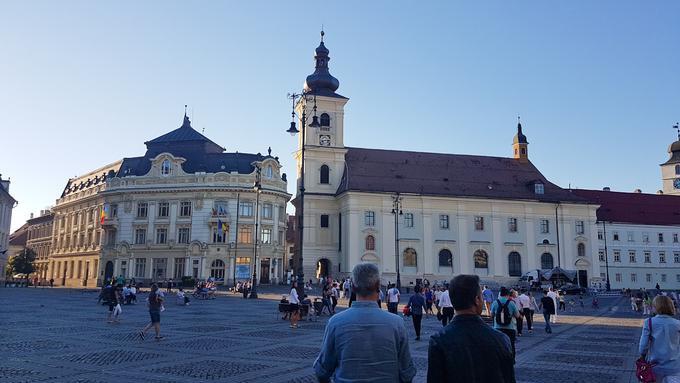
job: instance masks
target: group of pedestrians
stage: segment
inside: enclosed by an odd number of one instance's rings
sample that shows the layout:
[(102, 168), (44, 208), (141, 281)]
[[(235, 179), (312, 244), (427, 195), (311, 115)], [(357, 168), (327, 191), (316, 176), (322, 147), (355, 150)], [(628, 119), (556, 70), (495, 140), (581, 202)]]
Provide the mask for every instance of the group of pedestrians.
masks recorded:
[[(391, 286), (387, 293), (389, 312), (382, 311), (376, 303), (380, 295), (380, 272), (374, 264), (363, 263), (354, 267), (352, 274), (352, 290), (356, 295), (356, 300), (350, 308), (330, 318), (327, 324), (320, 352), (314, 363), (315, 373), (320, 382), (329, 382), (332, 377), (338, 382), (358, 381), (385, 382), (410, 382), (416, 374), (416, 367), (410, 355), (409, 342), (403, 319), (398, 315), (393, 315), (400, 295), (397, 288)], [(428, 354), (428, 382), (515, 382), (512, 347), (508, 336), (489, 327), (480, 316), (485, 307), (478, 275), (458, 275), (439, 295), (438, 301), (442, 309), (451, 307), (452, 320), (430, 339)], [(416, 339), (420, 339), (420, 323), (428, 305), (427, 293), (423, 294), (422, 286), (416, 286), (415, 293), (409, 299), (407, 304), (416, 329)]]

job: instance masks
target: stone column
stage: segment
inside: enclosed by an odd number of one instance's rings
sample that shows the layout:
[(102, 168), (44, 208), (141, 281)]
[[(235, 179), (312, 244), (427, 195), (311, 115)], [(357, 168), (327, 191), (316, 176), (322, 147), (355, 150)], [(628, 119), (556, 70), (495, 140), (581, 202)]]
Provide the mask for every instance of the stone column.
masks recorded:
[(489, 275), (500, 276), (506, 277), (507, 275), (505, 264), (507, 264), (507, 254), (504, 254), (504, 246), (502, 238), (502, 226), (501, 217), (493, 216), (492, 219), (492, 228), (493, 268), (493, 273), (489, 273)]
[(434, 260), (435, 256), (433, 253), (433, 227), (432, 220), (433, 216), (430, 214), (423, 214), (422, 218), (423, 220), (423, 253), (421, 258), (422, 266), (419, 263), (418, 272), (418, 278), (424, 274), (431, 274), (435, 272), (434, 267)]

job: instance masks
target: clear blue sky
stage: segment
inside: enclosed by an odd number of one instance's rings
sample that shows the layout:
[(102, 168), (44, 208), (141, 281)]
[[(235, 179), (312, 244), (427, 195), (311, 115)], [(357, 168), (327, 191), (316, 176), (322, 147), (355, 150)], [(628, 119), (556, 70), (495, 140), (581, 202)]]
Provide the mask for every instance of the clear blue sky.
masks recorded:
[(680, 118), (680, 1), (634, 2), (630, 1), (510, 2), (438, 2), (350, 1), (340, 2), (240, 1), (216, 2), (182, 1), (4, 1), (0, 9), (0, 108), (1, 116), (0, 173), (12, 179), (11, 192), (20, 202), (13, 215), (13, 229), (21, 225), (30, 214), (55, 203), (68, 178), (125, 157), (144, 154), (144, 142), (180, 126), (184, 103), (189, 105), (195, 128), (231, 151), (264, 152), (270, 145), (290, 175), (294, 169), (292, 155), (296, 141), (284, 132), (289, 123), (290, 105), (285, 93), (300, 90), (306, 76), (313, 71), (313, 49), (318, 45), (320, 24), (325, 26), (331, 71), (341, 82), (338, 92), (350, 98), (345, 115), (345, 143), (349, 146), (502, 156), (510, 156), (517, 115), (521, 114), (531, 159), (550, 180), (564, 187), (599, 188), (607, 185), (617, 190), (654, 192), (661, 188), (659, 164), (667, 159), (666, 149), (676, 136), (670, 126)]

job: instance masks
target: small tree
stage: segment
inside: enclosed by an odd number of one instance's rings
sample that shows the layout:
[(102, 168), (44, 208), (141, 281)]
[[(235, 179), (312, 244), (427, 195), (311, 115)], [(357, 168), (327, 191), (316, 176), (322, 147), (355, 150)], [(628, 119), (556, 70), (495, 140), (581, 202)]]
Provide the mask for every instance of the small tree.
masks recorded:
[(21, 274), (25, 274), (26, 282), (26, 286), (28, 287), (29, 274), (33, 273), (34, 271), (35, 252), (29, 248), (25, 248), (20, 253), (13, 257), (8, 260), (8, 270), (10, 270), (12, 275), (17, 273)]

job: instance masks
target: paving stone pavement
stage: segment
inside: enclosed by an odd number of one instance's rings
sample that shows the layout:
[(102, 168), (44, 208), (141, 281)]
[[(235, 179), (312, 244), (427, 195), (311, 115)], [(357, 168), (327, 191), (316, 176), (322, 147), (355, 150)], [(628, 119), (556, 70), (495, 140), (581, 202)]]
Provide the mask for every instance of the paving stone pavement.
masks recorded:
[[(276, 292), (260, 294), (266, 299), (244, 300), (238, 296), (223, 294), (213, 301), (194, 301), (187, 307), (177, 306), (171, 297), (162, 316), (163, 341), (153, 340), (152, 331), (144, 342), (135, 333), (148, 322), (148, 312), (144, 304), (124, 306), (121, 324), (106, 324), (107, 307), (97, 304), (97, 293), (93, 291), (67, 289), (0, 288), (0, 383), (38, 382), (120, 383), (125, 382), (275, 382), (290, 383), (316, 382), (311, 366), (318, 352), (328, 317), (322, 316), (316, 321), (301, 322), (301, 329), (290, 329), (277, 312)], [(560, 315), (552, 335), (544, 334), (542, 317), (537, 316), (534, 334), (526, 334), (518, 340), (516, 372), (518, 383), (566, 382), (635, 382), (633, 371), (642, 317), (627, 310), (626, 300), (618, 297), (601, 298), (601, 310), (583, 309)], [(425, 382), (427, 372), (427, 350), (429, 335), (439, 330), (442, 325), (433, 317), (423, 320), (423, 340), (416, 342), (411, 320), (405, 317), (413, 359), (419, 371), (414, 382)]]

